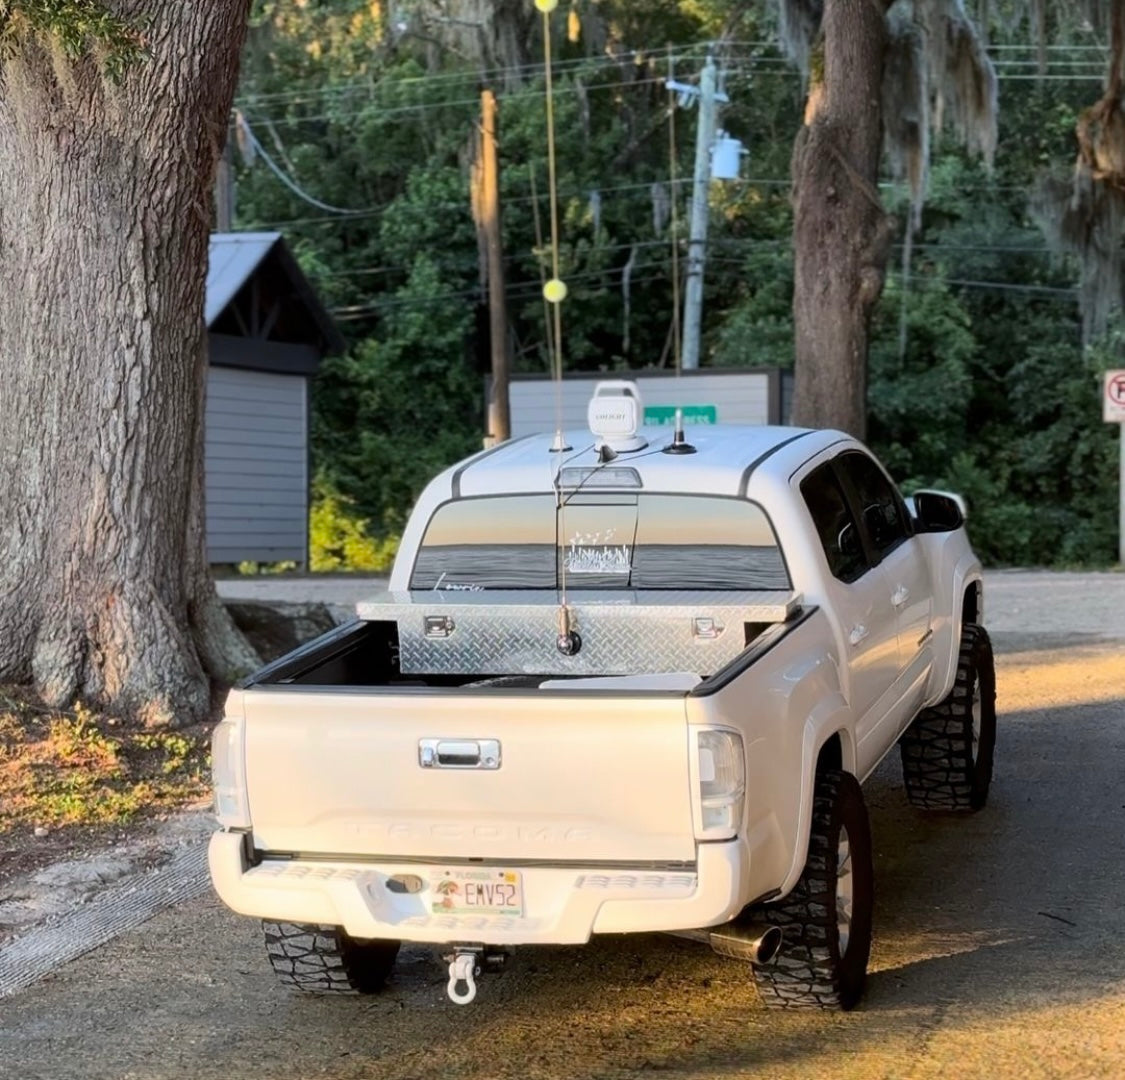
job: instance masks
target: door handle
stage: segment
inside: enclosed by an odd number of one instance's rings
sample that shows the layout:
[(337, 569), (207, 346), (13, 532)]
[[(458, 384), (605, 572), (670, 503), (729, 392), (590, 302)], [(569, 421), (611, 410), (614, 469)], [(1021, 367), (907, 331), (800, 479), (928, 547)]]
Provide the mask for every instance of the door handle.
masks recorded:
[(474, 769), (489, 770), (499, 769), (501, 764), (501, 747), (498, 740), (447, 740), (431, 738), (419, 740), (419, 765), (423, 768)]
[(896, 608), (904, 605), (909, 598), (909, 590), (905, 587), (900, 585), (892, 595), (892, 603)]
[(868, 629), (863, 624), (856, 624), (851, 630), (849, 636), (849, 640), (852, 645), (857, 645), (865, 639), (869, 633)]

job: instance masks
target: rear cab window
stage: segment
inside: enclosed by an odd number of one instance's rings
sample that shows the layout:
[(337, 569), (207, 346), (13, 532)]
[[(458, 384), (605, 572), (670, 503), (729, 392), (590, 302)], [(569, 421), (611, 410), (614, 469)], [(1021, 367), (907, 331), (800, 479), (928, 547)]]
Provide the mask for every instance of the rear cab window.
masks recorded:
[(412, 590), (462, 591), (556, 589), (564, 583), (571, 589), (729, 590), (734, 591), (789, 590), (792, 584), (773, 528), (764, 510), (755, 503), (732, 497), (673, 494), (580, 492), (564, 495), (561, 507), (553, 495), (511, 495), (461, 499), (440, 505), (429, 522), (413, 568)]

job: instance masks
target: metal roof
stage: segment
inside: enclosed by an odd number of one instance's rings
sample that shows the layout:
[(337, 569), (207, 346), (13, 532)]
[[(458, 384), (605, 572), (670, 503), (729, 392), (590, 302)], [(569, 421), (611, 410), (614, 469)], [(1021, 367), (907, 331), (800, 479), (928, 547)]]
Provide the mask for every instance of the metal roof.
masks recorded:
[(207, 327), (211, 328), (245, 285), (267, 259), (272, 259), (288, 278), (322, 339), (324, 350), (329, 355), (342, 353), (347, 346), (327, 309), (291, 254), (280, 232), (238, 232), (234, 233), (212, 233), (210, 238), (208, 270), (206, 281), (205, 318)]
[(280, 232), (247, 232), (243, 233), (213, 233), (210, 238), (208, 270), (206, 284), (205, 321), (209, 328), (237, 294), (281, 237)]

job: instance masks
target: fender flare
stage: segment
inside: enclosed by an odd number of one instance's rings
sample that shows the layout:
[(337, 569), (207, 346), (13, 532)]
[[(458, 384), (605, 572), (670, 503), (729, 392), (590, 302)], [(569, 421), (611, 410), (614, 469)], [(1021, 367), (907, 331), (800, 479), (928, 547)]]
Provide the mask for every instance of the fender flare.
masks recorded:
[(943, 669), (944, 678), (941, 686), (936, 688), (931, 704), (943, 700), (952, 688), (964, 625), (963, 615), (965, 594), (970, 587), (977, 587), (980, 591), (980, 606), (978, 612), (978, 622), (983, 624), (983, 572), (981, 564), (974, 554), (970, 552), (957, 563), (953, 570), (952, 609), (950, 616), (950, 633), (943, 659), (944, 665)]
[(852, 713), (842, 693), (837, 690), (824, 698), (804, 721), (802, 743), (801, 775), (802, 779), (797, 829), (791, 864), (779, 890), (779, 897), (787, 894), (797, 883), (806, 864), (811, 827), (818, 761), (822, 748), (834, 737), (840, 737), (841, 769), (856, 776), (856, 752)]

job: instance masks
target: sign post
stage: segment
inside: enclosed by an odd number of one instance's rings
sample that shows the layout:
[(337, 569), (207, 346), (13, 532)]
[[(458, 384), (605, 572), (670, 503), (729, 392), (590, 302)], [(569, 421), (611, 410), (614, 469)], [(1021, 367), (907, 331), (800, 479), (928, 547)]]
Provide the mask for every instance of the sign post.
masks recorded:
[(1103, 417), (1106, 422), (1116, 423), (1120, 426), (1121, 452), (1119, 482), (1119, 563), (1125, 567), (1125, 370), (1112, 370), (1105, 373), (1103, 398)]

